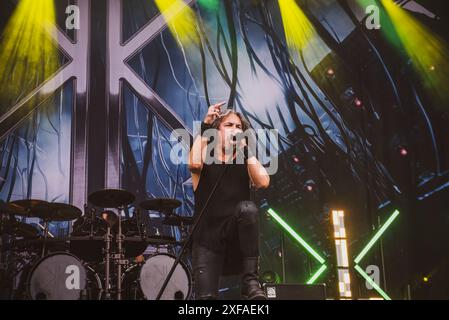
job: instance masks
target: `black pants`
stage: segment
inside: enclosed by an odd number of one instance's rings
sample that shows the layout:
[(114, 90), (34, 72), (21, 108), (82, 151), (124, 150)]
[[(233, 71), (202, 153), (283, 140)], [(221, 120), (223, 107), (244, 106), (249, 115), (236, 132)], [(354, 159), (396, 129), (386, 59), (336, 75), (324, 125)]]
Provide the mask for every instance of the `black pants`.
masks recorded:
[[(195, 296), (197, 300), (206, 299), (218, 299), (219, 280), (222, 270), (225, 257), (224, 253), (219, 253), (193, 242), (192, 251), (192, 260), (194, 277), (195, 291)], [(231, 234), (237, 229), (239, 238), (240, 250), (244, 258), (247, 257), (259, 257), (259, 217), (257, 205), (250, 201), (241, 201), (236, 208), (235, 215), (231, 218), (226, 231)]]

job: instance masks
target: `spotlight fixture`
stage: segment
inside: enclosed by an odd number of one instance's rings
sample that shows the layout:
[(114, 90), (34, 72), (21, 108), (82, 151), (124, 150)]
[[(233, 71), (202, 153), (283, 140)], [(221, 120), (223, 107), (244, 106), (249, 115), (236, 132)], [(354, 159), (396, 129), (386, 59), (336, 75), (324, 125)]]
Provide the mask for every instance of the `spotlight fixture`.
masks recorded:
[(326, 72), (327, 77), (330, 78), (334, 78), (335, 76), (335, 70), (332, 68), (328, 68)]
[(306, 181), (304, 185), (304, 189), (309, 192), (313, 192), (315, 189), (315, 185), (316, 187), (315, 181), (311, 179), (310, 179)]
[(409, 156), (408, 155), (408, 151), (406, 147), (402, 146), (400, 147), (399, 148), (399, 154), (403, 157)]
[(355, 98), (354, 99), (353, 103), (355, 107), (360, 108), (363, 106), (363, 103), (361, 99), (357, 97)]

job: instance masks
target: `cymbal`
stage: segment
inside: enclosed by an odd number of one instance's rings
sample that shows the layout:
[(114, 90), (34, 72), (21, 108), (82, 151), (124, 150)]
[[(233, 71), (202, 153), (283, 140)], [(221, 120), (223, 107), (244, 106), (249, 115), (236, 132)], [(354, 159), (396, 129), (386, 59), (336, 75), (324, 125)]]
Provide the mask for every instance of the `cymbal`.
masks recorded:
[(194, 221), (193, 217), (186, 217), (174, 214), (175, 215), (166, 216), (162, 223), (166, 225), (175, 226), (188, 225), (192, 225)]
[(34, 216), (48, 221), (66, 221), (73, 220), (78, 218), (82, 216), (82, 211), (76, 207), (69, 204), (59, 203), (44, 203), (36, 206), (33, 210)]
[(179, 200), (170, 198), (154, 198), (156, 199), (152, 199), (146, 200), (140, 203), (140, 207), (143, 209), (148, 210), (159, 211), (161, 212), (173, 210), (177, 208), (182, 204)]
[(135, 196), (131, 193), (127, 191), (119, 189), (107, 189), (103, 190), (100, 190), (90, 194), (88, 197), (88, 201), (94, 205), (99, 207), (108, 208), (117, 208), (123, 206), (129, 205), (135, 201)]
[(0, 204), (0, 214), (8, 214), (21, 216), (28, 217), (30, 214), (30, 212), (17, 205), (16, 205), (9, 203)]
[(38, 229), (31, 225), (18, 221), (9, 221), (7, 220), (3, 222), (2, 231), (7, 234), (16, 237), (20, 237), (29, 238), (36, 237), (40, 234), (39, 233)]
[(36, 206), (41, 205), (47, 203), (46, 201), (33, 199), (25, 199), (23, 200), (18, 200), (11, 202), (6, 205), (6, 209), (7, 213), (10, 213), (15, 215), (24, 216), (31, 217), (29, 216), (34, 216), (34, 212), (33, 211)]

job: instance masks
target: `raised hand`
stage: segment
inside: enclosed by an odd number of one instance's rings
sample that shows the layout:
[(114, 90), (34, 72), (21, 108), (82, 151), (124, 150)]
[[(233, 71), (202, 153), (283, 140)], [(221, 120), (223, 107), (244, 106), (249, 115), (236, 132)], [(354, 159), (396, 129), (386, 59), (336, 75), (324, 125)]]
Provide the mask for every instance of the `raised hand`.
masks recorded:
[(203, 122), (207, 124), (211, 124), (220, 116), (221, 106), (222, 106), (227, 103), (224, 101), (210, 106), (208, 109), (208, 111), (203, 121)]

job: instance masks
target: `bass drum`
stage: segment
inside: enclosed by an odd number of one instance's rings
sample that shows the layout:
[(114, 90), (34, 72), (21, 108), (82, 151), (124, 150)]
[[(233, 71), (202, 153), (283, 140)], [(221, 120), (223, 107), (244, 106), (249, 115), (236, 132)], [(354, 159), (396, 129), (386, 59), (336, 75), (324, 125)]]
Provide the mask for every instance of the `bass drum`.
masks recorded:
[[(122, 287), (124, 291), (124, 299), (131, 300), (155, 300), (176, 258), (169, 254), (157, 254), (151, 256), (142, 264), (137, 264), (132, 266), (126, 270), (122, 278)], [(192, 277), (190, 272), (186, 265), (181, 261), (177, 266), (160, 300), (186, 300), (190, 299), (192, 292)]]
[(98, 300), (101, 298), (102, 286), (101, 281), (97, 273), (91, 268), (83, 263), (75, 256), (71, 254), (63, 252), (58, 252), (46, 256), (38, 261), (29, 271), (26, 283), (26, 287), (29, 298), (33, 300), (78, 300), (82, 299), (91, 300)]

